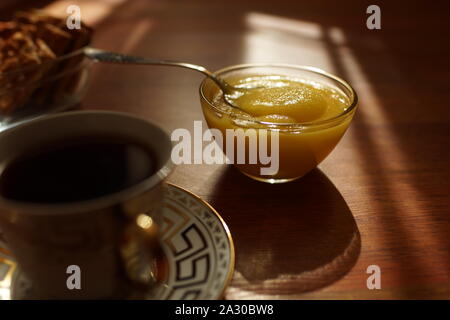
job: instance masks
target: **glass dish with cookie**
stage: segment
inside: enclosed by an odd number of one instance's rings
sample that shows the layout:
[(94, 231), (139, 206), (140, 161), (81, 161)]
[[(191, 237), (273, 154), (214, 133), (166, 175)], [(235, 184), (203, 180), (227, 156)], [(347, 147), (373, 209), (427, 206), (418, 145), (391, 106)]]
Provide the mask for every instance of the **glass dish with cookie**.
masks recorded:
[(80, 29), (68, 29), (65, 20), (47, 15), (37, 10), (23, 12), (17, 12), (11, 21), (0, 22), (0, 130), (8, 127), (24, 119), (70, 108), (79, 103), (87, 88), (90, 61), (85, 57), (83, 50), (90, 42), (92, 30), (82, 23)]

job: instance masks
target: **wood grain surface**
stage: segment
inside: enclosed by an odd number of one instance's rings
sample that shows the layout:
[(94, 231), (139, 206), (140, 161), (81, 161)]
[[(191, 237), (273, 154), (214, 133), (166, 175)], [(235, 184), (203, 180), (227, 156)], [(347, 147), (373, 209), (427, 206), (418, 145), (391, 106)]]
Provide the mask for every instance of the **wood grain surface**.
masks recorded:
[[(366, 29), (367, 1), (195, 1), (118, 0), (114, 1), (55, 1), (46, 6), (50, 12), (63, 12), (68, 3), (79, 3), (84, 19), (96, 28), (94, 46), (148, 57), (183, 60), (204, 65), (214, 70), (229, 65), (254, 62), (279, 62), (316, 66), (341, 76), (354, 86), (360, 97), (359, 109), (350, 129), (330, 156), (315, 170), (300, 180), (282, 185), (270, 185), (253, 181), (228, 165), (179, 165), (169, 181), (193, 191), (215, 207), (229, 225), (235, 242), (237, 259), (234, 278), (226, 294), (226, 299), (423, 299), (450, 298), (450, 116), (449, 55), (450, 3), (446, 1), (378, 1), (382, 14), (382, 30)], [(197, 90), (203, 76), (187, 70), (167, 67), (124, 67), (98, 64), (94, 66), (90, 88), (83, 103), (83, 108), (127, 111), (154, 120), (169, 131), (179, 128), (193, 129), (193, 120), (203, 120)], [(371, 265), (379, 265), (382, 274), (380, 290), (368, 290), (366, 269)]]

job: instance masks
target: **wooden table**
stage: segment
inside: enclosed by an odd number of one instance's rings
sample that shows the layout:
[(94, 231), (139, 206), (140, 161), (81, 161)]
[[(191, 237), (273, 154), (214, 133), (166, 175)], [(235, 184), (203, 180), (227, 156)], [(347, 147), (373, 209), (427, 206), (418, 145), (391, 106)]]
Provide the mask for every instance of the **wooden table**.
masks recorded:
[[(448, 1), (379, 2), (382, 14), (382, 30), (366, 29), (366, 8), (371, 3), (363, 1), (253, 1), (175, 1), (117, 0), (113, 1), (57, 1), (48, 5), (46, 10), (64, 12), (68, 3), (80, 3), (84, 20), (96, 26), (95, 46), (149, 57), (185, 60), (215, 69), (234, 64), (253, 62), (281, 62), (318, 66), (341, 76), (351, 82), (360, 96), (359, 109), (350, 129), (335, 150), (317, 169), (298, 181), (281, 185), (270, 185), (253, 181), (226, 165), (180, 165), (169, 180), (192, 191), (213, 205), (228, 223), (235, 241), (237, 258), (234, 278), (226, 294), (226, 299), (286, 298), (291, 299), (381, 299), (450, 298), (450, 127), (449, 44), (450, 8)], [(93, 70), (92, 84), (83, 104), (84, 108), (106, 109), (128, 111), (156, 121), (169, 131), (179, 128), (193, 129), (193, 121), (203, 119), (199, 105), (198, 86), (203, 76), (187, 70), (161, 67), (128, 67), (96, 65)], [(381, 267), (381, 290), (369, 290), (366, 284), (370, 264)]]

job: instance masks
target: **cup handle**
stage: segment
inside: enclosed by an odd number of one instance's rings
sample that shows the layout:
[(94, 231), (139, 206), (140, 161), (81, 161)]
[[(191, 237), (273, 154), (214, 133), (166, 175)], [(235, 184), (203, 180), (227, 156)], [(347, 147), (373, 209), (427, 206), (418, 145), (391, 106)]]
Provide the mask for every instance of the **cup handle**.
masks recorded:
[(132, 284), (141, 289), (146, 290), (151, 289), (155, 284), (159, 282), (162, 276), (162, 269), (160, 265), (162, 261), (163, 254), (158, 239), (158, 226), (148, 214), (142, 213), (137, 215), (134, 219), (129, 219), (124, 228), (122, 242), (120, 246), (120, 253), (125, 274)]

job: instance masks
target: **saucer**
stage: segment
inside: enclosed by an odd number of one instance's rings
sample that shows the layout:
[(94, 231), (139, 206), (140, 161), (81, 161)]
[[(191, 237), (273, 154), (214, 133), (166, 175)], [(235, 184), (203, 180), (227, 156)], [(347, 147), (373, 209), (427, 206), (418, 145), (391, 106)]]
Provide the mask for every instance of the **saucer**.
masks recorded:
[[(227, 226), (218, 213), (206, 202), (197, 196), (182, 188), (172, 184), (167, 184), (163, 213), (163, 222), (161, 226), (161, 236), (160, 243), (167, 261), (168, 269), (164, 280), (147, 295), (144, 299), (155, 300), (171, 300), (184, 299), (188, 300), (221, 299), (226, 288), (231, 280), (234, 269), (235, 254), (232, 238)], [(33, 293), (32, 284), (23, 274), (9, 251), (0, 231), (0, 300), (31, 299), (38, 299)]]

